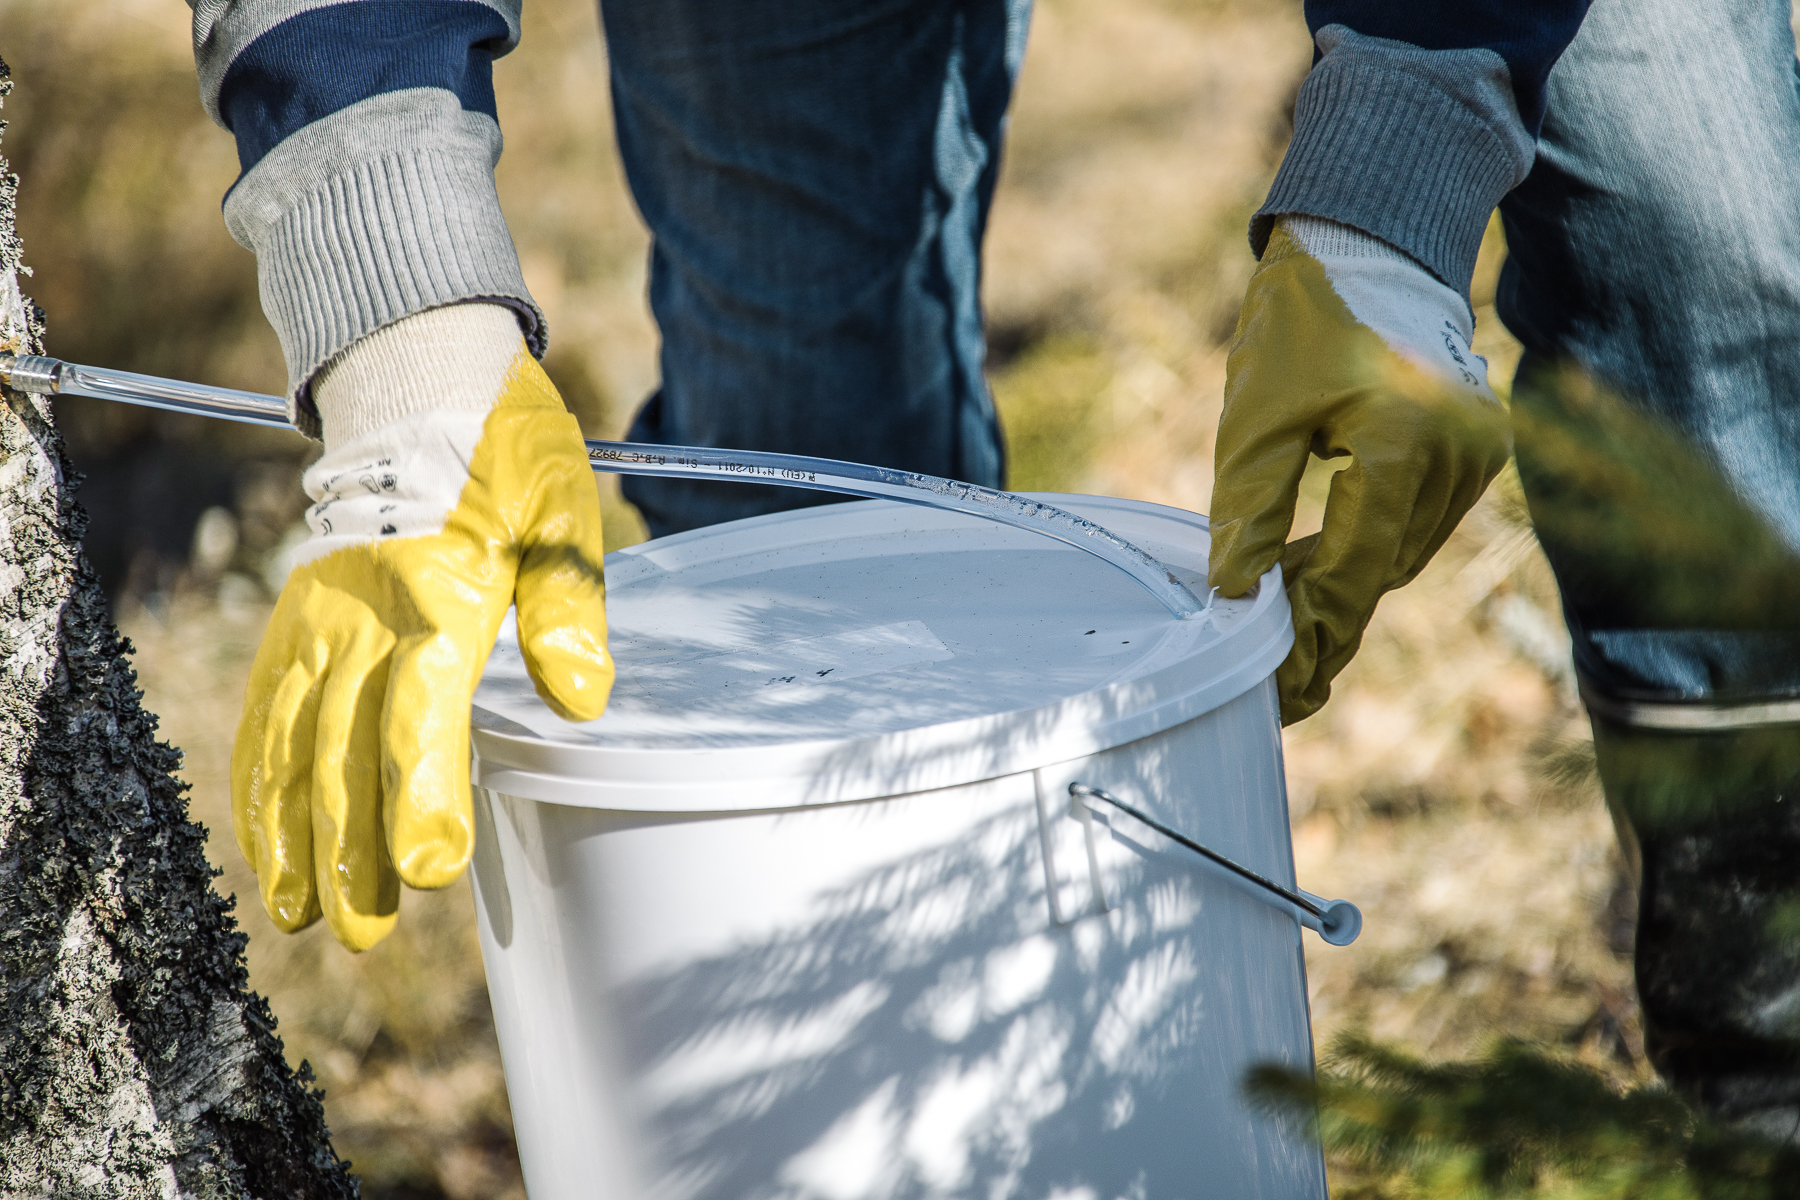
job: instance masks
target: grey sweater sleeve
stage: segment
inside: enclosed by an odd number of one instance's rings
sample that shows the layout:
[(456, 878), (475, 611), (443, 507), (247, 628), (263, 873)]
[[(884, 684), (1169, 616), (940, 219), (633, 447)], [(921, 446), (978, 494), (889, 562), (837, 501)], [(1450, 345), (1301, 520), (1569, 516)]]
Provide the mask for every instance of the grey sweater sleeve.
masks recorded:
[(1406, 252), (1466, 298), (1487, 219), (1501, 198), (1525, 178), (1534, 157), (1535, 140), (1521, 118), (1507, 61), (1487, 48), (1425, 50), (1407, 43), (1362, 35), (1340, 24), (1321, 27), (1315, 38), (1320, 55), (1297, 97), (1294, 136), (1268, 196), (1250, 223), (1252, 249), (1260, 256), (1278, 215), (1297, 214), (1330, 219), (1361, 229)]
[(289, 372), (290, 413), (299, 429), (316, 438), (320, 424), (308, 390), (321, 368), (358, 339), (413, 313), (470, 300), (496, 301), (513, 309), (535, 354), (545, 347), (545, 319), (527, 290), (492, 178), (503, 145), (492, 98), (491, 61), (517, 40), (519, 0), (413, 0), (399, 5), (323, 0), (191, 0), (202, 97), (210, 114), (236, 135), (243, 172), (224, 200), (224, 220), (235, 239), (256, 254), (262, 305), (281, 341)]

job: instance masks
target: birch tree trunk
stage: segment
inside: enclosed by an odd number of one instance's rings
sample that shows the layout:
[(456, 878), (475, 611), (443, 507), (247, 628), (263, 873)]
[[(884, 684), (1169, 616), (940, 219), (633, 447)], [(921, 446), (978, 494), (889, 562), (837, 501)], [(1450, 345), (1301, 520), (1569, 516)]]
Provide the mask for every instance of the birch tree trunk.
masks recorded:
[[(356, 1183), (332, 1149), (317, 1094), (286, 1064), (267, 1003), (248, 989), (242, 936), (203, 856), (204, 831), (188, 820), (175, 750), (155, 740), (156, 717), (146, 712), (97, 579), (80, 552), (85, 517), (74, 501), (75, 480), (43, 399), (6, 390), (0, 402), (0, 1197), (336, 1198), (357, 1196)], [(17, 181), (0, 157), (0, 351), (41, 353), (43, 314), (20, 295), (16, 277), (23, 252), (13, 225)], [(12, 85), (0, 62), (0, 102)]]

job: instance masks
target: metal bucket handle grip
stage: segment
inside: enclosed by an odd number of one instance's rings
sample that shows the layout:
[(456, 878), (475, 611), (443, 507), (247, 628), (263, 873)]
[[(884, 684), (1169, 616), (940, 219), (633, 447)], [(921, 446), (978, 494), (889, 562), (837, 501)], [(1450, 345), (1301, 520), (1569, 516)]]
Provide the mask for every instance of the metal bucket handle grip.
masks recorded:
[(1172, 829), (1104, 790), (1073, 781), (1067, 789), (1078, 804), (1082, 798), (1098, 799), (1117, 808), (1166, 837), (1231, 873), (1229, 878), (1246, 885), (1246, 890), (1258, 898), (1291, 912), (1305, 926), (1314, 930), (1329, 944), (1343, 946), (1354, 942), (1362, 930), (1363, 918), (1358, 907), (1348, 900), (1327, 900), (1302, 890), (1289, 889)]

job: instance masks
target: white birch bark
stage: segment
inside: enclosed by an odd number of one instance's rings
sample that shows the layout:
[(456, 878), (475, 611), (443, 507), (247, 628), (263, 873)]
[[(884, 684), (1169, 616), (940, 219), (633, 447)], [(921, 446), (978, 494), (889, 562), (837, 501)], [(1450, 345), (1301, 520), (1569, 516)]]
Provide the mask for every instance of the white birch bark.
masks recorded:
[[(248, 989), (241, 936), (203, 855), (204, 831), (188, 820), (175, 750), (158, 742), (96, 578), (81, 556), (82, 515), (48, 405), (40, 398), (6, 390), (0, 397), (0, 1198), (355, 1197), (357, 1185), (331, 1147), (316, 1093), (285, 1063), (267, 1004)], [(0, 351), (42, 352), (42, 315), (19, 291), (21, 253), (13, 219), (17, 182), (0, 157)], [(0, 102), (12, 85), (0, 63)]]

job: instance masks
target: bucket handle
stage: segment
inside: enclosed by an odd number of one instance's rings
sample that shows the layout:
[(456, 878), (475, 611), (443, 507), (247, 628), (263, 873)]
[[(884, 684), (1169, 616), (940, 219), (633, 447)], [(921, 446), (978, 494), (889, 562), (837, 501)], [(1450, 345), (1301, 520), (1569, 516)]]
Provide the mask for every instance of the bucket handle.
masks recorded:
[[(698, 478), (822, 490), (946, 509), (1041, 534), (1098, 557), (1145, 587), (1177, 620), (1202, 619), (1211, 613), (1210, 597), (1204, 606), (1162, 563), (1100, 525), (1068, 511), (1012, 493), (922, 474), (841, 461), (769, 452), (587, 440), (588, 458), (594, 471), (679, 478)], [(50, 357), (0, 353), (0, 384), (30, 393), (80, 395), (256, 424), (291, 428), (284, 398), (70, 363)]]
[(1071, 781), (1067, 790), (1078, 805), (1085, 799), (1097, 799), (1115, 807), (1156, 831), (1231, 873), (1230, 878), (1259, 899), (1294, 914), (1302, 925), (1314, 930), (1329, 944), (1343, 946), (1354, 942), (1361, 932), (1363, 921), (1361, 912), (1353, 903), (1343, 899), (1327, 900), (1302, 890), (1291, 890), (1183, 835), (1102, 789)]

